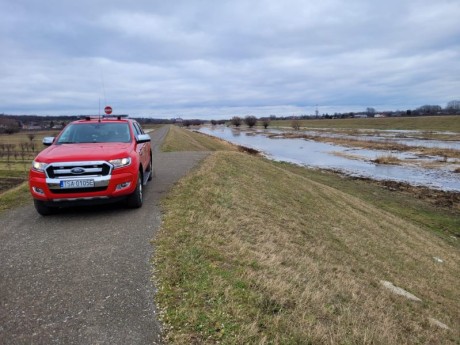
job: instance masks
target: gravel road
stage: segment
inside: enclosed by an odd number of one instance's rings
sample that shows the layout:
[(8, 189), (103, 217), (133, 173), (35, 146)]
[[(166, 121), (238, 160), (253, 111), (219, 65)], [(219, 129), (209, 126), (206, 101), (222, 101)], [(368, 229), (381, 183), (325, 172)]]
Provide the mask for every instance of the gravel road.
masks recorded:
[(31, 204), (27, 206), (0, 213), (0, 344), (161, 344), (160, 329), (153, 300), (154, 287), (150, 281), (151, 273), (150, 259), (153, 251), (150, 241), (160, 224), (159, 200), (175, 182), (206, 156), (205, 152), (160, 153), (158, 147), (167, 132), (167, 126), (151, 133), (154, 150), (154, 163), (155, 177), (144, 189), (144, 205), (141, 209), (132, 210), (116, 205), (69, 209), (48, 217), (39, 216)]

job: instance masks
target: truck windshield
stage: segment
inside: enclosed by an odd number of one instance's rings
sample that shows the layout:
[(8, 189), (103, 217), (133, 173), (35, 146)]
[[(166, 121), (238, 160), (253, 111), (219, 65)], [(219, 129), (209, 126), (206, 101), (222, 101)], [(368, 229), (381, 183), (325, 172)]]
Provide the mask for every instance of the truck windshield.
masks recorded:
[(125, 123), (77, 123), (69, 125), (60, 136), (56, 144), (90, 143), (99, 143), (116, 142), (129, 143), (131, 138), (128, 123), (124, 122)]

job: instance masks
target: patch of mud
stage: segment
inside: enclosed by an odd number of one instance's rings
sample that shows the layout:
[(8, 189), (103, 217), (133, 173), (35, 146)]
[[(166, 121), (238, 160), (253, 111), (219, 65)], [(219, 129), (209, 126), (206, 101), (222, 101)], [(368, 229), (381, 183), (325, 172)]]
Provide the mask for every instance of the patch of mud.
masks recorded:
[(436, 190), (421, 186), (414, 186), (407, 183), (395, 181), (387, 180), (376, 180), (364, 177), (350, 176), (346, 176), (352, 179), (359, 180), (375, 183), (391, 191), (395, 191), (408, 193), (418, 198), (423, 200), (427, 200), (438, 206), (440, 206), (458, 210), (460, 211), (460, 192), (450, 191)]
[(25, 179), (21, 178), (1, 178), (0, 181), (0, 194), (19, 185), (25, 181)]
[(247, 153), (252, 155), (256, 155), (260, 154), (260, 151), (257, 150), (249, 147), (238, 145), (238, 151)]

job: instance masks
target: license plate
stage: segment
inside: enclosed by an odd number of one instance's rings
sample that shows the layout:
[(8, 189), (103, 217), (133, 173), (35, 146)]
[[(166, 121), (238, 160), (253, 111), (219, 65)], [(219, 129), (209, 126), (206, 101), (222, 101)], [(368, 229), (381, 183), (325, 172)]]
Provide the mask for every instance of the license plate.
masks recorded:
[(72, 180), (60, 181), (60, 187), (61, 189), (74, 188), (89, 188), (94, 187), (94, 180), (90, 179), (83, 179), (79, 180)]

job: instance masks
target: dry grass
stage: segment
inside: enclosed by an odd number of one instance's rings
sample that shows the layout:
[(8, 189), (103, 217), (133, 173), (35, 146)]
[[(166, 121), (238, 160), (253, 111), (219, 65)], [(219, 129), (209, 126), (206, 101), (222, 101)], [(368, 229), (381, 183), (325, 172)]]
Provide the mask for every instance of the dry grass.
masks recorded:
[(332, 154), (339, 157), (343, 157), (349, 159), (363, 161), (368, 161), (369, 159), (360, 155), (348, 153), (348, 152), (335, 151), (330, 153)]
[(402, 161), (396, 157), (390, 154), (388, 154), (386, 155), (378, 156), (377, 158), (373, 160), (374, 163), (381, 164), (396, 165), (401, 164)]
[(438, 156), (442, 157), (445, 161), (448, 158), (455, 158), (460, 159), (460, 150), (443, 148), (430, 148), (420, 147), (412, 150), (410, 151), (417, 152), (418, 152), (425, 155)]
[(0, 211), (4, 211), (9, 209), (23, 205), (31, 202), (31, 198), (27, 182), (25, 182), (0, 194)]
[[(381, 118), (347, 119), (319, 120), (302, 120), (300, 126), (308, 128), (338, 128), (361, 129), (403, 130), (420, 130), (429, 132), (434, 131), (439, 131), (460, 132), (460, 116), (422, 116), (420, 117)], [(290, 127), (290, 120), (270, 121), (270, 127)]]
[(216, 139), (200, 133), (194, 132), (175, 126), (169, 126), (169, 132), (162, 146), (162, 151), (166, 152), (179, 151), (207, 151), (230, 150), (236, 150), (235, 146), (225, 141)]
[[(303, 344), (314, 343), (343, 344), (373, 344), (454, 343), (459, 339), (460, 257), (458, 250), (430, 232), (350, 195), (313, 181), (271, 162), (239, 153), (218, 152), (206, 160), (201, 168), (181, 181), (164, 202), (165, 214), (163, 227), (155, 241), (158, 291), (157, 300), (163, 311), (163, 321), (170, 326), (167, 339), (174, 344), (212, 343), (235, 344)], [(413, 302), (389, 292), (380, 284), (380, 280), (387, 280), (421, 298), (423, 302)], [(444, 330), (429, 323), (430, 316), (448, 325), (453, 330)], [(443, 263), (436, 262), (433, 257), (443, 258)]]
[(32, 141), (36, 143), (38, 147), (43, 147), (41, 143), (43, 137), (50, 136), (55, 136), (60, 132), (55, 130), (44, 130), (42, 131), (29, 131), (31, 132), (23, 131), (17, 133), (9, 135), (10, 134), (0, 134), (0, 144), (18, 144), (24, 142), (30, 142), (31, 140), (28, 135), (33, 135), (33, 139)]
[(397, 217), (418, 225), (422, 228), (430, 231), (441, 237), (451, 245), (460, 249), (460, 212), (460, 193), (435, 190), (424, 187), (417, 187), (394, 181), (378, 181), (370, 179), (346, 176), (329, 171), (313, 169), (309, 169), (293, 164), (282, 162), (276, 162), (280, 167), (296, 174), (344, 192), (360, 199), (365, 203), (390, 213)]

